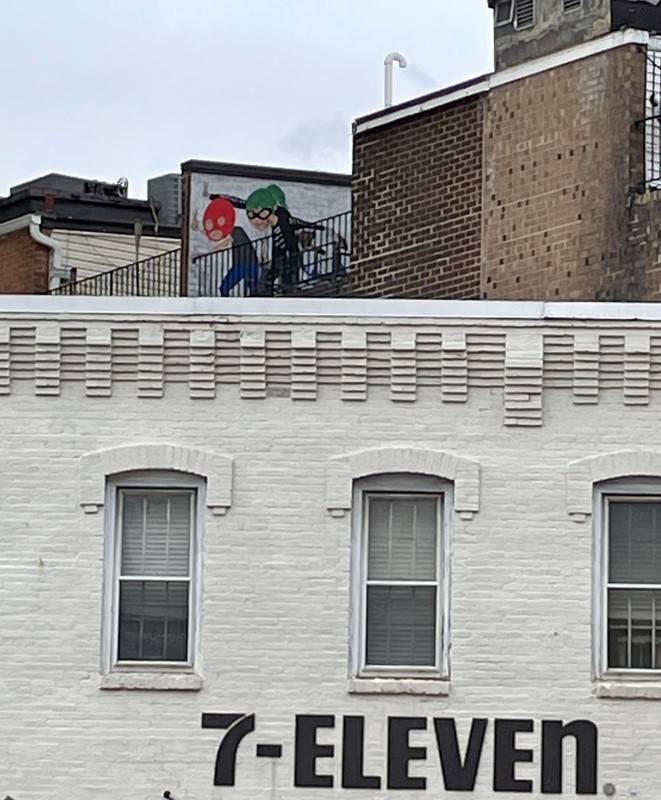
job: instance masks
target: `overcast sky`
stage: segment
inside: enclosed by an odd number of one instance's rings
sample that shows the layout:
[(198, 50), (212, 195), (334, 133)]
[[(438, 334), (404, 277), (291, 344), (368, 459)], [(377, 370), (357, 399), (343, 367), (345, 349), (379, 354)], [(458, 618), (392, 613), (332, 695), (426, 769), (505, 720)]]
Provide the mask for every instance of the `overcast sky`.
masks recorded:
[(349, 172), (351, 161), (351, 120), (383, 105), (383, 57), (396, 49), (408, 58), (408, 70), (394, 69), (395, 103), (492, 70), (492, 17), (484, 0), (184, 0), (3, 0), (3, 19), (0, 28), (0, 141), (2, 157), (0, 195), (7, 193), (10, 186), (52, 171), (111, 181), (127, 176), (132, 196), (144, 196), (146, 178), (178, 170), (181, 162), (191, 158)]

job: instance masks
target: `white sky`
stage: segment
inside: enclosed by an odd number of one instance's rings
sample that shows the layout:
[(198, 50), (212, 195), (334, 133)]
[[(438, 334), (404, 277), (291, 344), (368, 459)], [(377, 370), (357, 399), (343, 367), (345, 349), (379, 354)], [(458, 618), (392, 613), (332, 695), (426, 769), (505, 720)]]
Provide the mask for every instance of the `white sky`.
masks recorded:
[(146, 178), (178, 170), (181, 162), (192, 158), (349, 172), (351, 164), (350, 124), (355, 117), (379, 109), (383, 103), (383, 57), (394, 49), (408, 57), (409, 69), (394, 69), (395, 103), (492, 70), (492, 22), (487, 0), (167, 0), (4, 0), (0, 33), (0, 153), (0, 195), (6, 194), (10, 186), (52, 171), (111, 181), (127, 176), (132, 196), (144, 196)]

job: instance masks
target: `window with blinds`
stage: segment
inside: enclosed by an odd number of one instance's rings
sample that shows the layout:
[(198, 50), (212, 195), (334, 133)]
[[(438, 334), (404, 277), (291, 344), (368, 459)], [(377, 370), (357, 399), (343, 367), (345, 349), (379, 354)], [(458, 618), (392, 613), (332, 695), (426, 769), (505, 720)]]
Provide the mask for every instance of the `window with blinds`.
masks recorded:
[(440, 647), (439, 636), (441, 495), (369, 492), (364, 494), (363, 526), (364, 548), (364, 662), (366, 667), (438, 667)]
[(188, 489), (135, 489), (123, 488), (118, 490), (117, 511), (119, 554), (117, 576), (117, 645), (116, 658), (118, 662), (187, 662), (191, 661), (190, 642), (193, 559), (193, 537), (195, 510), (195, 491)]
[(661, 670), (661, 501), (653, 498), (640, 498), (610, 497), (607, 501), (607, 580), (606, 584), (607, 604), (607, 666), (612, 669)]
[(566, 13), (573, 10), (577, 10), (582, 8), (582, 0), (563, 0), (563, 12)]

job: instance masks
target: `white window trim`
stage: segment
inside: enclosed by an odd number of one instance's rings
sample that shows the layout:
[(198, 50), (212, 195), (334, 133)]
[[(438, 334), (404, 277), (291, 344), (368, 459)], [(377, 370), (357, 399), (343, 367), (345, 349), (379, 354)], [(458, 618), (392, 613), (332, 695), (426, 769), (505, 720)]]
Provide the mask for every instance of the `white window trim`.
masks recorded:
[[(432, 680), (447, 679), (449, 672), (450, 604), (450, 557), (451, 525), (453, 509), (453, 489), (452, 484), (437, 477), (423, 474), (391, 474), (360, 477), (355, 483), (352, 517), (352, 549), (350, 632), (350, 679), (350, 691), (360, 692), (360, 683), (376, 679), (395, 679), (394, 690), (407, 691), (408, 687), (398, 679)], [(437, 647), (436, 664), (432, 667), (409, 666), (375, 667), (365, 665), (366, 604), (366, 570), (367, 538), (364, 526), (364, 511), (365, 495), (373, 492), (441, 495), (440, 527), (437, 552), (438, 561), (437, 624)], [(377, 693), (387, 693), (382, 683), (374, 688)]]
[(233, 459), (227, 455), (194, 448), (165, 444), (140, 443), (94, 451), (80, 457), (78, 464), (79, 503), (85, 514), (97, 514), (103, 506), (106, 495), (106, 480), (110, 475), (140, 470), (171, 470), (199, 475), (206, 479), (206, 505), (210, 512), (217, 516), (225, 515), (232, 505), (232, 489)]
[[(206, 483), (201, 477), (188, 473), (159, 470), (142, 470), (108, 476), (106, 484), (105, 513), (104, 582), (102, 616), (102, 676), (133, 676), (133, 681), (125, 679), (101, 681), (102, 688), (119, 688), (196, 689), (202, 687), (195, 681), (159, 681), (159, 676), (167, 678), (174, 675), (201, 675), (202, 552), (203, 548), (206, 498)], [(117, 499), (120, 488), (171, 489), (189, 489), (195, 492), (194, 528), (192, 535), (192, 560), (191, 587), (189, 595), (191, 622), (189, 633), (189, 658), (187, 662), (117, 662), (119, 568), (121, 551)]]
[(609, 497), (639, 501), (650, 499), (661, 501), (661, 478), (621, 477), (596, 484), (594, 488), (594, 528), (595, 556), (593, 598), (593, 671), (597, 680), (610, 681), (615, 686), (603, 685), (597, 688), (597, 697), (632, 697), (647, 696), (648, 689), (643, 690), (643, 695), (631, 690), (623, 694), (616, 688), (623, 683), (638, 682), (647, 687), (652, 683), (661, 687), (661, 668), (647, 669), (608, 668), (608, 630), (607, 607), (608, 583), (608, 550), (606, 506)]

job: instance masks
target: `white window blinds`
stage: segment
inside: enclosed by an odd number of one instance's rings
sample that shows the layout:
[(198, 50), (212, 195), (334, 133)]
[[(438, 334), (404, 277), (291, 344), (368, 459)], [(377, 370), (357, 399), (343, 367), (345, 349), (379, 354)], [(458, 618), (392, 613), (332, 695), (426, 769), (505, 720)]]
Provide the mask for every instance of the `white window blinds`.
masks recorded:
[(440, 496), (387, 495), (369, 494), (367, 498), (366, 639), (366, 665), (435, 666), (439, 647), (437, 643), (439, 575), (438, 551), (440, 516)]
[(143, 493), (123, 491), (122, 516), (122, 552), (121, 571), (123, 576), (135, 575), (152, 576), (188, 576), (190, 569), (191, 513), (191, 492), (162, 492), (156, 491)]
[(661, 669), (661, 502), (611, 499), (608, 505), (608, 562), (607, 577), (608, 667), (621, 669)]
[(195, 492), (190, 490), (144, 490), (122, 489), (118, 492), (120, 513), (119, 522), (119, 538), (121, 550), (118, 590), (117, 654), (118, 662), (137, 661), (185, 662), (189, 660), (193, 519)]

